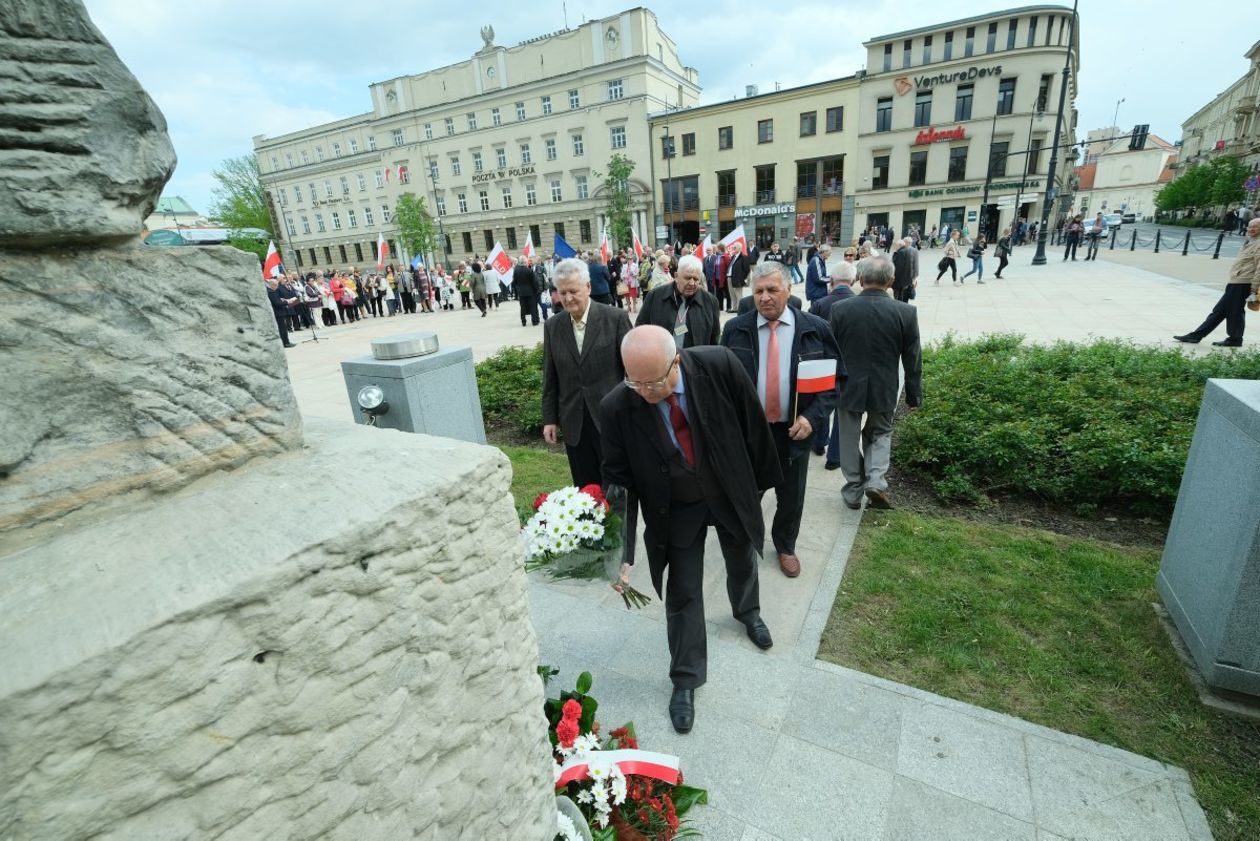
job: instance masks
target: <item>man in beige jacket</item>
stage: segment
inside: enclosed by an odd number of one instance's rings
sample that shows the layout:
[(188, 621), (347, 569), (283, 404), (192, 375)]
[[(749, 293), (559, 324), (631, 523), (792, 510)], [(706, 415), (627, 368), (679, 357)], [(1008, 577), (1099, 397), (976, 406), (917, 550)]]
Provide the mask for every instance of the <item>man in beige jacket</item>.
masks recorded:
[(1248, 297), (1260, 290), (1260, 218), (1253, 218), (1247, 226), (1247, 241), (1231, 267), (1230, 278), (1224, 292), (1205, 321), (1194, 330), (1186, 334), (1173, 337), (1177, 342), (1198, 343), (1224, 321), (1227, 328), (1227, 336), (1225, 340), (1213, 342), (1214, 347), (1241, 347), (1245, 323), (1245, 303)]

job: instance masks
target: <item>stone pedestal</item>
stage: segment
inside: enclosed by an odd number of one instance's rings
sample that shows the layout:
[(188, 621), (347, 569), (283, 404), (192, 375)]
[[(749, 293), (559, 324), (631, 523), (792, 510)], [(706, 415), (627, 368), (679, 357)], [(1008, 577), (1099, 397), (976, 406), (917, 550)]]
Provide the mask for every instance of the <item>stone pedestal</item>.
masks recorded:
[(366, 419), (355, 400), (363, 386), (375, 385), (381, 388), (389, 405), (388, 412), (378, 417), (377, 425), (382, 428), (422, 433), (484, 444), (486, 439), (471, 347), (464, 346), (442, 349), (429, 355), (389, 360), (365, 356), (343, 361), (342, 368), (351, 409), (357, 422), (364, 423)]
[(1209, 687), (1260, 696), (1260, 382), (1241, 380), (1208, 380), (1157, 580), (1157, 588), (1171, 617)]

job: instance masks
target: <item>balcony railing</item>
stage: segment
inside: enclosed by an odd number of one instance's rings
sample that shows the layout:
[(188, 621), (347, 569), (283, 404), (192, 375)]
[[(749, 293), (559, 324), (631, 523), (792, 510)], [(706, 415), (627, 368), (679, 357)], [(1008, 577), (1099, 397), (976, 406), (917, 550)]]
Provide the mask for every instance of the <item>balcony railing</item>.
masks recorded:
[(756, 203), (759, 204), (771, 203), (775, 201), (775, 189), (770, 189), (768, 190), (760, 190), (756, 192)]
[(736, 205), (736, 195), (732, 193), (733, 194), (723, 194), (718, 196), (718, 207), (732, 207)]
[(812, 183), (800, 184), (797, 188), (797, 196), (802, 198), (813, 197), (817, 195), (817, 189), (816, 185)]
[(824, 196), (842, 195), (843, 191), (843, 182), (838, 180), (830, 180), (832, 181), (825, 182), (822, 191)]

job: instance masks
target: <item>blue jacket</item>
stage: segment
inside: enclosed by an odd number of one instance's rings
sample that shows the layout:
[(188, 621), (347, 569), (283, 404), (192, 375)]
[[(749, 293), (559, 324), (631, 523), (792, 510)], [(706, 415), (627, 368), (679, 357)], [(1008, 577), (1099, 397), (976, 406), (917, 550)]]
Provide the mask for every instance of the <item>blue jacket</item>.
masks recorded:
[(808, 262), (805, 291), (807, 300), (813, 301), (828, 295), (828, 281), (826, 264), (819, 252)]
[(611, 294), (611, 282), (609, 272), (606, 266), (597, 262), (593, 261), (588, 263), (588, 268), (590, 276), (591, 294), (595, 296)]

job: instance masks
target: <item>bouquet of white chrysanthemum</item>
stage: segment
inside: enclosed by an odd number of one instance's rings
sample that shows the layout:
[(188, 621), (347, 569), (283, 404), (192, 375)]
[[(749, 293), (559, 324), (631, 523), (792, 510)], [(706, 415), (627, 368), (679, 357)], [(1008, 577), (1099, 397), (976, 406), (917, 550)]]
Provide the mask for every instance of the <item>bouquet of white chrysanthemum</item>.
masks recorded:
[(624, 583), (619, 578), (623, 543), (622, 518), (614, 511), (599, 485), (592, 484), (579, 488), (572, 486), (539, 495), (534, 502), (535, 511), (522, 530), (526, 548), (526, 571), (543, 569), (556, 578), (598, 579), (607, 578), (618, 583), (626, 606), (641, 606), (649, 601), (648, 597)]

